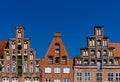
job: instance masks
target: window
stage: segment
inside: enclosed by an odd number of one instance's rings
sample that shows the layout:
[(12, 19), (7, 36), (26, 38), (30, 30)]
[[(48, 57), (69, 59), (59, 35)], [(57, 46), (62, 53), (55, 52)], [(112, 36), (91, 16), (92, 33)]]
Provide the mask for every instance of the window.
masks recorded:
[(88, 64), (88, 60), (84, 60), (84, 64)]
[(45, 69), (45, 73), (51, 73), (51, 68), (50, 67), (46, 67)]
[(101, 82), (102, 80), (102, 73), (96, 73), (96, 77), (97, 75), (96, 80), (97, 82)]
[(12, 49), (15, 49), (15, 41), (12, 41)]
[(101, 29), (97, 29), (97, 35), (100, 36), (102, 35), (102, 33)]
[(94, 39), (92, 40), (90, 40), (90, 46), (95, 46), (95, 42)]
[(30, 54), (30, 60), (33, 60), (33, 54)]
[(31, 78), (27, 77), (25, 78), (25, 82), (31, 82)]
[(65, 62), (66, 62), (66, 56), (62, 56), (62, 61)]
[(84, 50), (83, 52), (83, 56), (88, 56), (88, 51)]
[(93, 50), (91, 50), (91, 55), (94, 56), (95, 55), (95, 51)]
[(24, 43), (24, 49), (27, 49), (28, 46), (26, 40)]
[(12, 51), (12, 55), (15, 55), (16, 52), (14, 51)]
[(109, 56), (113, 56), (113, 50), (110, 50), (109, 52)]
[(102, 69), (102, 62), (101, 61), (97, 61), (97, 69), (100, 70)]
[(25, 63), (24, 66), (24, 72), (27, 73), (28, 71), (27, 63)]
[(51, 82), (51, 79), (50, 78), (46, 78), (45, 81), (46, 82)]
[(26, 55), (24, 57), (24, 61), (28, 61), (26, 60), (28, 59)]
[(107, 64), (107, 60), (104, 59), (103, 63), (106, 64)]
[(10, 71), (10, 66), (7, 66), (6, 68), (6, 72), (9, 73)]
[(90, 72), (85, 72), (84, 75), (84, 81), (90, 81)]
[(107, 51), (105, 49), (103, 52), (104, 57), (105, 56), (107, 56)]
[(16, 71), (16, 66), (13, 66), (12, 68), (12, 72), (15, 73)]
[(103, 40), (103, 46), (107, 46), (107, 40)]
[(31, 65), (30, 68), (30, 73), (33, 73), (33, 65)]
[(0, 65), (0, 71), (2, 71), (2, 65)]
[(18, 50), (21, 50), (22, 49), (21, 45), (18, 45)]
[(24, 51), (24, 55), (27, 55), (27, 51)]
[(2, 82), (9, 82), (9, 78), (7, 77), (3, 77), (2, 80)]
[(12, 80), (12, 82), (18, 82), (18, 78), (17, 77), (13, 77)]
[(95, 64), (95, 60), (91, 60), (91, 64)]
[(77, 72), (77, 74), (76, 78), (77, 82), (82, 81), (82, 72)]
[(64, 81), (62, 82), (70, 82), (70, 80), (68, 79), (64, 79)]
[(97, 42), (97, 46), (101, 46), (101, 41), (99, 39)]
[(113, 64), (113, 60), (111, 58), (109, 61), (109, 64)]
[(60, 79), (54, 79), (54, 82), (60, 82)]
[(60, 73), (60, 69), (61, 68), (58, 67), (54, 68), (54, 73)]
[(6, 57), (7, 60), (10, 60), (10, 56), (8, 54)]
[(120, 73), (116, 73), (116, 82), (120, 82)]
[(97, 58), (100, 58), (101, 56), (101, 51), (99, 49), (97, 53)]
[(53, 60), (53, 56), (49, 56), (48, 59), (49, 62), (52, 62)]
[(79, 58), (77, 61), (77, 64), (81, 64), (81, 60)]
[(108, 80), (109, 82), (113, 82), (113, 73), (108, 73)]
[(39, 78), (36, 77), (32, 80), (34, 81), (38, 81), (39, 82)]
[(55, 53), (59, 53), (58, 54), (60, 53), (60, 49), (55, 49)]
[(55, 59), (56, 64), (59, 64), (60, 63), (59, 59), (60, 61), (59, 57), (56, 57), (56, 61)]
[(70, 73), (70, 68), (63, 68), (63, 73)]
[(21, 38), (21, 32), (22, 31), (18, 30), (18, 38)]

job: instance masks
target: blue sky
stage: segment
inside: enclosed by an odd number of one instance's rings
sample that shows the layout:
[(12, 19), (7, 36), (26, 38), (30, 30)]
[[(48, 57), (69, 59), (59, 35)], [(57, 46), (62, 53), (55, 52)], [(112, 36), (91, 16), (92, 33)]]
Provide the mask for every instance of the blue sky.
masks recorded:
[(110, 37), (110, 41), (115, 42), (120, 42), (119, 34), (120, 28), (119, 29), (120, 19), (120, 0), (2, 0), (0, 3), (0, 31), (1, 29), (0, 35), (0, 39), (4, 40), (8, 40), (10, 38), (15, 37), (15, 27), (18, 26), (24, 26), (25, 28), (25, 37), (31, 39), (31, 48), (36, 48), (37, 52), (37, 58), (39, 58), (44, 57), (51, 42), (52, 41), (54, 32), (61, 32), (64, 43), (71, 57), (77, 56), (80, 55), (80, 48), (85, 47), (87, 46), (86, 39), (87, 36), (89, 36), (93, 35), (94, 26), (99, 25), (105, 26), (104, 27), (104, 33), (105, 35)]

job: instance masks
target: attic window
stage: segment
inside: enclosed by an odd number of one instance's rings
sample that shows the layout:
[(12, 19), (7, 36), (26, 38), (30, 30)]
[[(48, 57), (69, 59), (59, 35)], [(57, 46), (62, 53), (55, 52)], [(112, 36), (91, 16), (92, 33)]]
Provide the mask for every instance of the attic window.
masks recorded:
[(62, 56), (62, 61), (65, 62), (66, 62), (67, 59), (66, 56)]
[(60, 53), (60, 49), (55, 49), (55, 53)]
[(60, 46), (60, 44), (59, 43), (55, 43), (55, 46)]
[(48, 61), (52, 62), (53, 60), (53, 56), (49, 56), (48, 59)]

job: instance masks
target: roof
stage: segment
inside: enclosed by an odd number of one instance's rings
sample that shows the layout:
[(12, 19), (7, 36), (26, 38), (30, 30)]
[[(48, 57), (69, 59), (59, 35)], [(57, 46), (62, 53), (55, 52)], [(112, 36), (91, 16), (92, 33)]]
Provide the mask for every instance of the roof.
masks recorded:
[(4, 54), (4, 50), (7, 44), (7, 41), (1, 40), (0, 41), (0, 56), (2, 54), (3, 55)]
[(109, 44), (109, 48), (110, 47), (116, 48), (114, 50), (114, 56), (116, 57), (120, 57), (120, 43), (110, 42)]

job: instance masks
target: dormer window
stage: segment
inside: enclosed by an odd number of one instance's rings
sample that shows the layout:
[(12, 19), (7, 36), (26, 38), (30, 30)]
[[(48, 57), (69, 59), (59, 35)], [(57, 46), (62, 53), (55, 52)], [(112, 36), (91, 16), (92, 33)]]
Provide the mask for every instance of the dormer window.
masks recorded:
[(60, 53), (60, 49), (55, 49), (55, 53), (59, 54)]
[(21, 32), (22, 31), (18, 30), (18, 38), (21, 38)]

